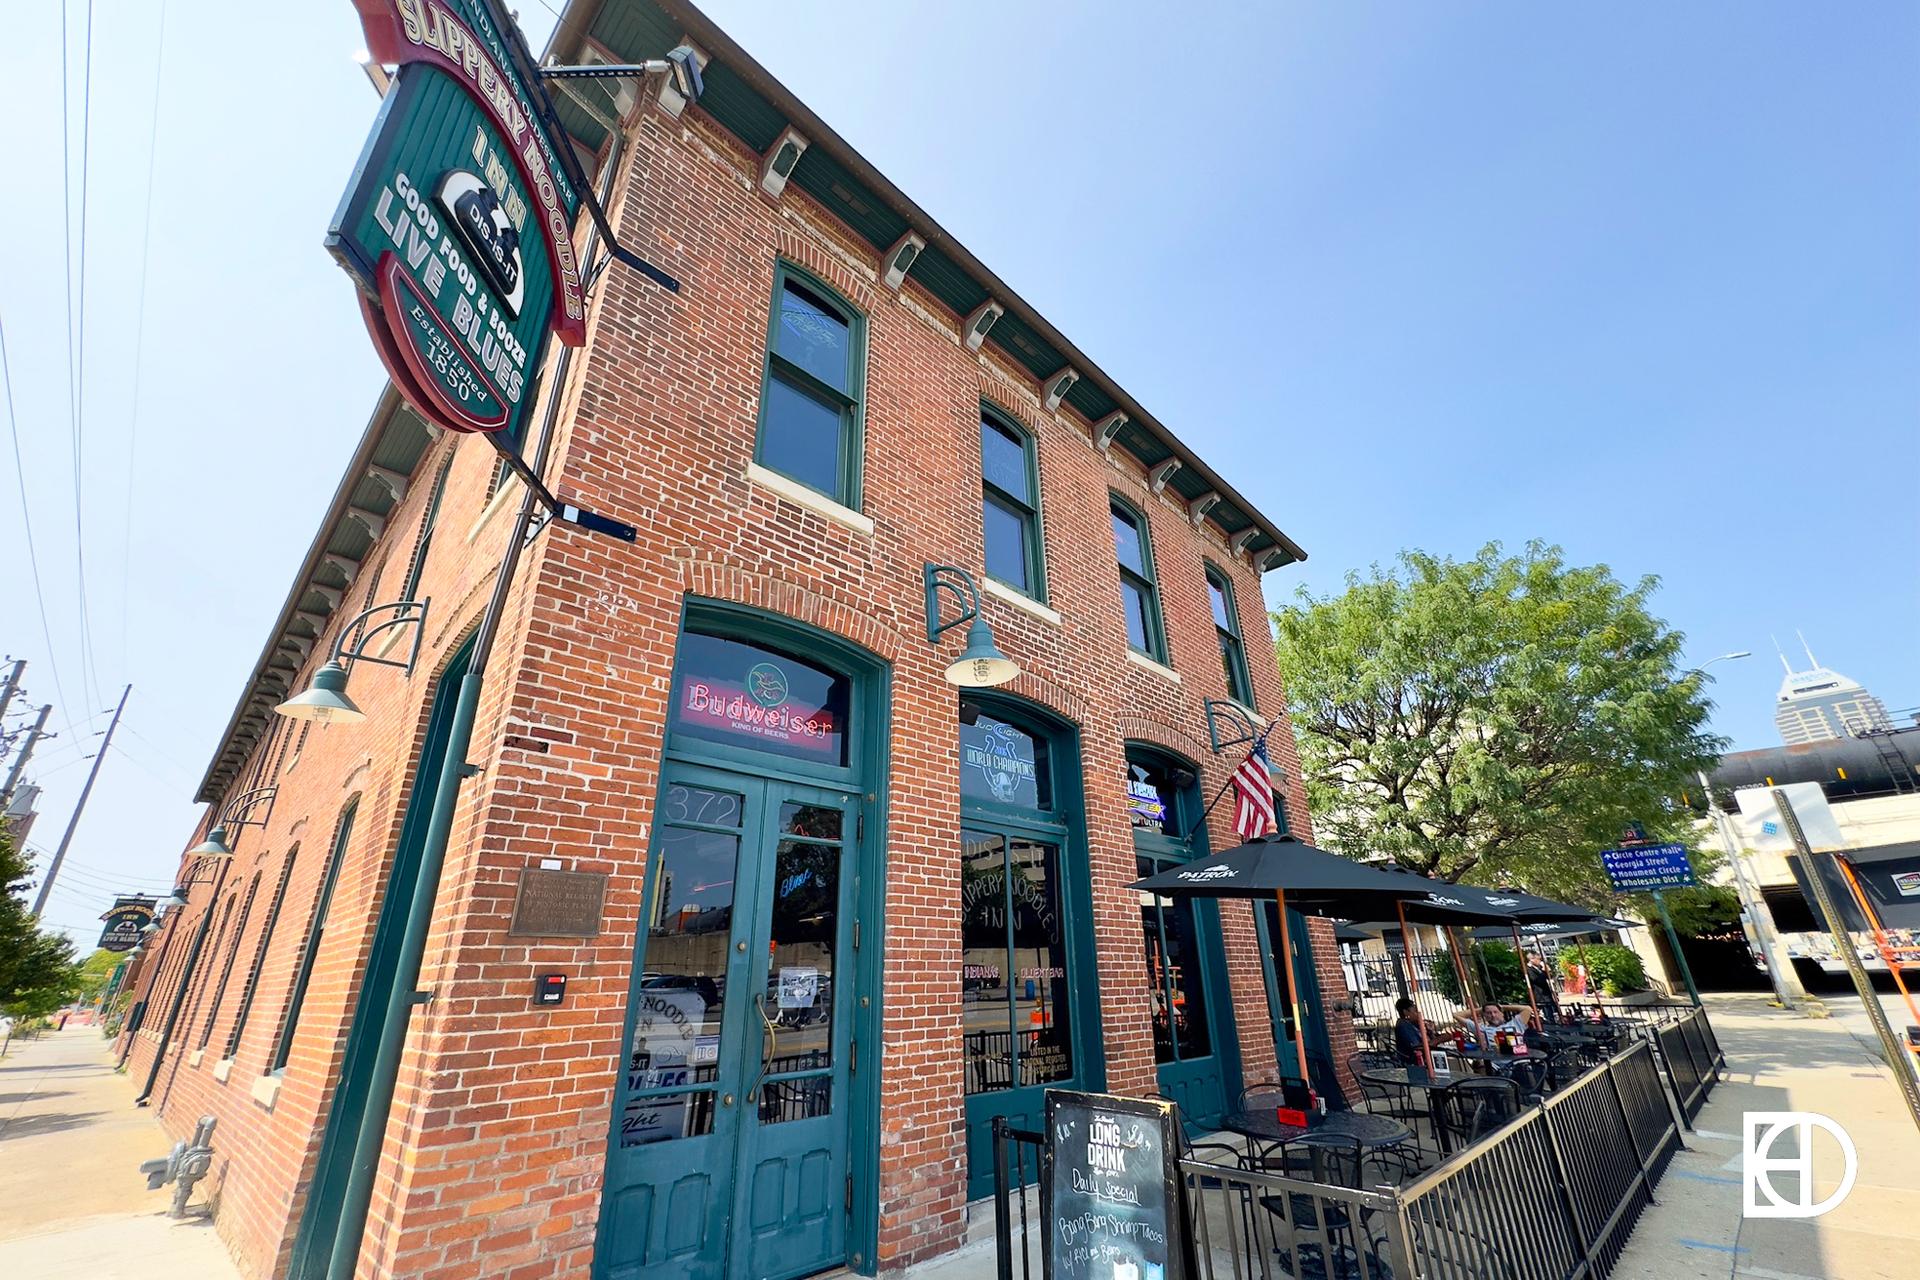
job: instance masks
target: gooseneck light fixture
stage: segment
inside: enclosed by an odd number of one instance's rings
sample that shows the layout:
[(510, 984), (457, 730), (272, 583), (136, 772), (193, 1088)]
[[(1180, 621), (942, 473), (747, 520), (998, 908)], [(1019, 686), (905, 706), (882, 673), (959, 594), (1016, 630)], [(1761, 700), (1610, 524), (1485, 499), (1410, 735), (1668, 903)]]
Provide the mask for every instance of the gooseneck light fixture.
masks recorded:
[[(357, 661), (399, 668), (411, 677), (420, 649), (430, 598), (415, 601), (400, 601), (377, 605), (362, 612), (342, 627), (331, 658), (317, 670), (307, 690), (277, 705), (276, 712), (291, 719), (331, 723), (358, 723), (366, 716), (344, 692), (351, 665)], [(405, 661), (372, 654), (367, 649), (375, 635), (405, 627), (415, 628)], [(391, 615), (375, 623), (376, 618), (384, 614)]]
[[(205, 840), (187, 852), (187, 856), (202, 859), (226, 859), (233, 857), (228, 828), (239, 829), (250, 825), (265, 828), (270, 817), (278, 786), (268, 785), (251, 789), (240, 794), (223, 808), (212, 825)], [(170, 905), (184, 905), (184, 894), (178, 888), (165, 902)]]
[[(944, 672), (947, 682), (962, 687), (991, 687), (1005, 684), (1020, 674), (1020, 666), (996, 647), (989, 624), (981, 613), (979, 589), (970, 573), (959, 566), (926, 564), (923, 570), (928, 641), (937, 648), (945, 632), (969, 623), (965, 650)], [(949, 592), (960, 609), (957, 617), (943, 622), (941, 614), (941, 591)]]

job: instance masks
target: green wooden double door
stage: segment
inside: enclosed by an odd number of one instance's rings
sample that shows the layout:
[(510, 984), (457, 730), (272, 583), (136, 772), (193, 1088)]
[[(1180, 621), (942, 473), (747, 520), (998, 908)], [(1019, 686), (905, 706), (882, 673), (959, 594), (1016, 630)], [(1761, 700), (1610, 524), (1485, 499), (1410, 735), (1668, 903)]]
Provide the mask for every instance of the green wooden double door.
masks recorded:
[(838, 789), (669, 762), (660, 799), (627, 1024), (627, 1041), (611, 1140), (598, 1271), (612, 1280), (777, 1280), (814, 1273), (847, 1263), (853, 1187), (850, 1074), (857, 1070), (856, 955), (858, 945), (858, 796)]

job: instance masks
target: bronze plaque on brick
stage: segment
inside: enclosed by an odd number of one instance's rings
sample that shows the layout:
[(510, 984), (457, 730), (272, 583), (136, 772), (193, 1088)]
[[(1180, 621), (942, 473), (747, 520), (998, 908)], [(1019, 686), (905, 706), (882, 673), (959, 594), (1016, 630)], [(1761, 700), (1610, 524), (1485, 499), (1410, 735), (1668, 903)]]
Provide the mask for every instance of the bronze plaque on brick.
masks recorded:
[(593, 938), (600, 932), (608, 877), (604, 874), (527, 867), (521, 871), (512, 919), (508, 932), (510, 936)]

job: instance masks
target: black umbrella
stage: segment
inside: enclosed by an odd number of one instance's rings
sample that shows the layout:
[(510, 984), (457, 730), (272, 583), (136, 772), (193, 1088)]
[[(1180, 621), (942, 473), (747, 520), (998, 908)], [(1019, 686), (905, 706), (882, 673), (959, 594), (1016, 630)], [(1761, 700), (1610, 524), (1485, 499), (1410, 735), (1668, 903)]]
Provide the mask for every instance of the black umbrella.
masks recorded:
[[(1244, 845), (1135, 881), (1130, 887), (1137, 891), (1184, 896), (1264, 899), (1270, 896), (1278, 903), (1288, 1002), (1297, 1026), (1301, 1025), (1291, 963), (1292, 952), (1287, 913), (1289, 906), (1305, 914), (1346, 919), (1371, 918), (1399, 909), (1404, 900), (1445, 894), (1452, 886), (1402, 871), (1378, 869), (1311, 846), (1288, 833), (1258, 837)], [(1294, 1037), (1302, 1081), (1309, 1079), (1303, 1037)]]
[[(1518, 930), (1522, 935), (1543, 940), (1554, 939), (1584, 938), (1628, 928), (1643, 927), (1640, 921), (1605, 917), (1593, 917), (1583, 922), (1533, 922), (1520, 925)], [(1475, 940), (1506, 940), (1509, 936), (1509, 929), (1494, 927), (1485, 927), (1472, 930), (1469, 936)]]
[(1378, 939), (1377, 934), (1350, 923), (1336, 922), (1334, 926), (1334, 938), (1337, 943), (1362, 943)]

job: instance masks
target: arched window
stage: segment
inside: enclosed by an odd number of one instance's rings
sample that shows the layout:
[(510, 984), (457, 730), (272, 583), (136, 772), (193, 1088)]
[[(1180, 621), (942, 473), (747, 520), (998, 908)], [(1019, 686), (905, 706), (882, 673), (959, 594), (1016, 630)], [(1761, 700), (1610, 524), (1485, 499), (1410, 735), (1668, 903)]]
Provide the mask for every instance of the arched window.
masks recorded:
[(230, 1058), (235, 1056), (251, 1011), (269, 946), (282, 909), (298, 850), (297, 844), (288, 850), (267, 912), (249, 971), (243, 986), (233, 1026), (229, 1033), (223, 1058)]
[(282, 1070), (287, 1064), (300, 1014), (312, 975), (317, 953), (324, 934), (331, 901), (357, 814), (358, 796), (348, 802), (338, 821), (335, 837), (322, 878), (277, 1042), (267, 1069), (269, 1073)]
[(1154, 568), (1150, 535), (1145, 517), (1117, 497), (1112, 497), (1110, 506), (1111, 522), (1115, 543), (1122, 602), (1129, 647), (1147, 658), (1164, 664), (1167, 660), (1167, 645)]

